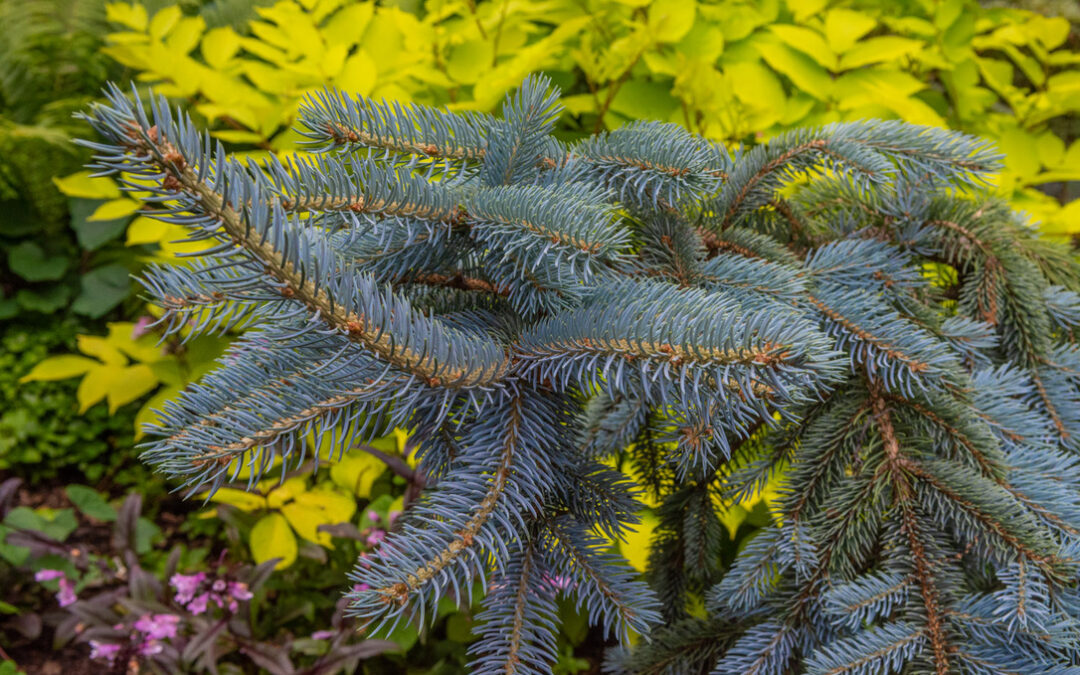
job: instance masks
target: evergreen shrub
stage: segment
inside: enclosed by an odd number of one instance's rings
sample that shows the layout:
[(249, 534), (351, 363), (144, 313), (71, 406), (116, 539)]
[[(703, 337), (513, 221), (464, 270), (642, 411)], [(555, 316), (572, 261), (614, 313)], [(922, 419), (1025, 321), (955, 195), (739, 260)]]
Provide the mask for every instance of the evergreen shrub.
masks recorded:
[[(876, 120), (787, 132), (747, 152), (734, 152), (668, 123), (636, 123), (568, 145), (550, 136), (561, 106), (545, 78), (529, 78), (494, 116), (382, 103), (328, 91), (307, 99), (299, 131), (323, 153), (289, 162), (240, 163), (161, 98), (145, 107), (115, 88), (87, 117), (103, 140), (91, 143), (97, 169), (150, 196), (156, 214), (212, 245), (185, 265), (153, 265), (141, 279), (167, 330), (197, 334), (247, 326), (215, 370), (166, 405), (144, 459), (194, 491), (214, 490), (247, 468), (253, 486), (279, 457), (284, 472), (311, 456), (327, 436), (335, 453), (396, 427), (409, 430), (426, 486), (383, 543), (355, 567), (350, 610), (373, 633), (433, 619), (443, 598), (467, 602), (478, 585), (486, 592), (477, 641), (470, 646), (476, 673), (548, 673), (556, 657), (557, 597), (566, 596), (622, 644), (607, 654), (612, 673), (1068, 672), (1080, 659), (1080, 456), (1079, 268), (1002, 203), (981, 191), (999, 159), (983, 142), (956, 132)], [(728, 570), (719, 565), (723, 510), (773, 479), (782, 486), (773, 524), (752, 537)], [(642, 490), (663, 500), (646, 583), (608, 547), (634, 524)], [(628, 455), (644, 476), (639, 485), (604, 464), (612, 455)]]

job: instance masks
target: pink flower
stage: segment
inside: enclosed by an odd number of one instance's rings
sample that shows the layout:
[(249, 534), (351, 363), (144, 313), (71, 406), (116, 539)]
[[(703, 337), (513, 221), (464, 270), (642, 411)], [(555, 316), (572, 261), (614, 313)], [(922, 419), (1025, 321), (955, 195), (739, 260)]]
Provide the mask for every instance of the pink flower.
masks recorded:
[(44, 569), (39, 571), (35, 575), (35, 581), (42, 582), (48, 581), (65, 577), (65, 573), (63, 571), (50, 569)]
[(59, 590), (56, 596), (58, 603), (61, 607), (69, 606), (78, 600), (74, 587), (71, 581), (62, 577), (59, 581)]
[(386, 532), (380, 529), (374, 529), (366, 538), (366, 543), (370, 546), (375, 546), (382, 542), (385, 538)]
[(138, 619), (134, 625), (135, 629), (146, 634), (149, 639), (154, 640), (158, 640), (172, 638), (177, 635), (180, 618), (179, 616), (168, 614), (154, 614), (156, 615), (145, 614)]
[(213, 582), (211, 589), (215, 592), (220, 593), (226, 590), (226, 583), (223, 579), (218, 579)]
[(163, 647), (159, 641), (150, 639), (145, 641), (139, 645), (138, 650), (139, 654), (145, 656), (150, 656), (163, 652)]
[(207, 609), (210, 597), (210, 593), (202, 593), (194, 598), (187, 604), (187, 608), (192, 614), (197, 615), (204, 613)]
[(353, 586), (353, 592), (362, 592), (370, 589), (369, 585), (364, 583), (360, 583)]
[(560, 575), (550, 576), (545, 575), (544, 580), (551, 586), (559, 590), (566, 590), (574, 585), (571, 579), (568, 577)]
[(388, 520), (391, 525), (400, 517), (402, 511), (394, 510), (388, 513)]
[(252, 599), (253, 595), (249, 589), (246, 583), (240, 582), (228, 582), (228, 591), (229, 595), (237, 600), (243, 601)]
[(368, 510), (366, 515), (369, 520), (374, 523), (379, 522), (380, 518), (379, 514), (373, 510)]
[(191, 575), (174, 574), (170, 579), (170, 584), (177, 592), (174, 599), (177, 603), (184, 604), (190, 602), (194, 597), (201, 583), (205, 580), (206, 576), (202, 571), (198, 573)]
[(329, 630), (323, 630), (321, 631), (317, 631), (312, 634), (311, 638), (315, 640), (327, 640), (333, 638), (336, 632)]
[(132, 329), (131, 339), (136, 340), (149, 332), (149, 326), (154, 322), (154, 318), (150, 316), (142, 316), (137, 320)]
[(105, 660), (111, 663), (115, 660), (117, 655), (121, 648), (121, 645), (112, 643), (103, 643), (96, 640), (90, 640), (91, 651), (90, 658), (92, 659)]

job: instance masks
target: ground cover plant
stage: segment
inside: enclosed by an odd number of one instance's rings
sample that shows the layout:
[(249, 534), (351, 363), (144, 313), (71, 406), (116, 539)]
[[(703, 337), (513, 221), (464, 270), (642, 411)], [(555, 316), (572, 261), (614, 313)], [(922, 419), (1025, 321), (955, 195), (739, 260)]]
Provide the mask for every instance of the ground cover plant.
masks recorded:
[[(473, 655), (473, 672), (549, 673), (556, 655), (556, 598), (568, 597), (624, 646), (608, 650), (610, 672), (1064, 672), (1078, 657), (1077, 553), (1080, 362), (1073, 338), (1080, 321), (1080, 270), (981, 186), (999, 159), (979, 141), (954, 132), (893, 122), (860, 122), (795, 131), (745, 153), (731, 151), (670, 124), (638, 123), (567, 146), (550, 135), (561, 106), (545, 78), (530, 78), (504, 104), (501, 117), (397, 106), (331, 92), (309, 98), (299, 129), (323, 154), (290, 162), (240, 163), (160, 98), (144, 106), (115, 88), (87, 117), (104, 140), (90, 142), (98, 169), (151, 194), (156, 214), (210, 245), (187, 266), (152, 266), (141, 282), (163, 311), (161, 326), (191, 335), (247, 326), (214, 371), (165, 406), (144, 458), (195, 492), (212, 491), (245, 471), (252, 486), (278, 462), (287, 469), (315, 456), (326, 438), (331, 454), (396, 427), (409, 429), (426, 487), (381, 543), (354, 569), (349, 611), (370, 635), (431, 619), (443, 597), (466, 603), (477, 586), (485, 593)], [(772, 479), (781, 482), (774, 523), (753, 537), (726, 573), (718, 566), (724, 508)], [(634, 525), (640, 489), (663, 501), (646, 585), (608, 546)], [(644, 477), (638, 486), (601, 460), (628, 456)]]

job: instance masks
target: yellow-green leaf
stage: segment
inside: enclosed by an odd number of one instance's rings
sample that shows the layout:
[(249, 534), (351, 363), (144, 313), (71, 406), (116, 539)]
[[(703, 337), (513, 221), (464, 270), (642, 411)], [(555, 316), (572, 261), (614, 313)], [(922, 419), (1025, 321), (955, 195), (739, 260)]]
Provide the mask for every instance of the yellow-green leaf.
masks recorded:
[(148, 13), (144, 5), (133, 3), (111, 3), (106, 5), (106, 17), (108, 21), (118, 23), (137, 31), (145, 31), (148, 23)]
[(1062, 16), (1048, 17), (1034, 14), (1025, 27), (1028, 35), (1039, 40), (1047, 50), (1053, 50), (1060, 46), (1068, 36), (1070, 31), (1069, 20)]
[(123, 198), (108, 201), (98, 206), (95, 210), (88, 218), (89, 221), (109, 221), (127, 217), (137, 211), (140, 205), (137, 201)]
[(307, 481), (306, 477), (300, 476), (289, 478), (282, 482), (277, 479), (271, 479), (260, 484), (266, 483), (265, 487), (270, 488), (266, 497), (267, 505), (271, 508), (279, 508), (307, 490)]
[(768, 28), (773, 33), (791, 48), (798, 50), (808, 55), (820, 65), (830, 70), (835, 70), (837, 66), (837, 57), (824, 38), (820, 33), (807, 27), (784, 24), (774, 24)]
[(648, 17), (650, 32), (653, 38), (661, 42), (678, 42), (689, 32), (694, 23), (696, 11), (696, 0), (654, 0), (648, 11)]
[(784, 44), (770, 41), (760, 41), (754, 44), (768, 65), (778, 72), (786, 76), (802, 91), (820, 99), (828, 98), (832, 89), (833, 82), (826, 70), (804, 53), (796, 51)]
[(164, 387), (147, 400), (136, 414), (134, 421), (134, 440), (139, 442), (145, 434), (144, 426), (157, 424), (162, 420), (158, 412), (164, 406), (165, 402), (170, 400), (177, 396), (181, 390), (180, 386)]
[(331, 467), (330, 472), (332, 481), (337, 485), (352, 492), (359, 497), (366, 497), (370, 495), (371, 486), (374, 481), (386, 468), (382, 461), (367, 453), (358, 451), (345, 456), (341, 461)]
[(107, 365), (115, 367), (125, 367), (129, 361), (118, 348), (103, 337), (88, 335), (78, 335), (77, 340), (78, 349), (83, 353), (98, 359)]
[(176, 59), (176, 55), (185, 55), (192, 51), (199, 42), (206, 28), (206, 21), (200, 16), (183, 18), (166, 38), (165, 42), (170, 54), (174, 59), (174, 64), (187, 63), (182, 59)]
[(133, 337), (136, 324), (132, 322), (110, 322), (108, 326), (109, 332), (106, 339), (108, 343), (134, 360), (144, 363), (153, 363), (161, 360), (166, 357), (163, 346), (158, 344), (158, 336), (154, 334), (143, 335), (137, 338)]
[[(228, 466), (227, 475), (231, 478), (247, 479), (255, 468), (262, 468), (261, 458), (253, 454), (250, 456), (245, 456), (232, 460)], [(273, 469), (279, 466), (282, 462), (281, 455), (276, 455), (265, 469), (263, 473), (268, 473)]]
[(20, 378), (19, 382), (61, 380), (83, 375), (91, 369), (100, 365), (97, 361), (76, 355), (61, 355), (44, 359), (35, 365), (29, 373)]
[(281, 507), (280, 511), (298, 535), (302, 538), (328, 548), (332, 548), (332, 538), (328, 533), (319, 531), (318, 526), (332, 524), (332, 521), (327, 518), (327, 514), (320, 509), (295, 502), (291, 502)]
[(462, 43), (451, 50), (446, 66), (448, 75), (459, 83), (472, 84), (478, 81), (493, 65), (493, 48), (491, 43), (482, 39), (474, 39)]
[(165, 234), (169, 231), (169, 225), (161, 221), (144, 216), (139, 216), (130, 223), (127, 228), (126, 246), (130, 246), (160, 242)]
[(641, 572), (646, 572), (650, 544), (653, 533), (659, 522), (657, 517), (650, 512), (643, 512), (638, 514), (642, 520), (639, 524), (629, 526), (625, 536), (625, 540), (621, 545), (621, 552), (631, 566)]
[(364, 3), (350, 4), (337, 12), (326, 22), (322, 29), (322, 35), (328, 44), (339, 44), (350, 47), (358, 42), (363, 35), (374, 11), (374, 3)]
[(182, 11), (178, 5), (171, 5), (158, 11), (150, 21), (148, 31), (153, 38), (160, 39), (164, 38), (175, 26), (182, 16)]
[(840, 69), (852, 69), (871, 64), (885, 62), (893, 62), (924, 47), (924, 43), (918, 40), (896, 36), (882, 36), (869, 39), (860, 43), (844, 53), (840, 60)]
[(105, 398), (113, 384), (117, 381), (121, 371), (113, 366), (99, 365), (89, 369), (81, 381), (76, 393), (76, 398), (80, 405), (79, 412), (81, 414), (91, 407)]
[(56, 187), (64, 194), (70, 197), (93, 199), (114, 199), (120, 197), (120, 190), (113, 181), (105, 177), (92, 177), (91, 171), (82, 171), (63, 177), (53, 177), (52, 180)]
[(348, 58), (335, 80), (334, 84), (343, 91), (352, 94), (369, 95), (377, 81), (378, 68), (375, 62), (365, 50), (361, 49)]
[(322, 510), (331, 523), (341, 523), (348, 522), (357, 511), (356, 497), (338, 492), (334, 489), (329, 489), (322, 487), (314, 490), (303, 492), (296, 496), (295, 502), (302, 505)]
[(251, 530), (249, 543), (255, 562), (259, 564), (276, 558), (280, 559), (274, 568), (281, 569), (289, 567), (296, 560), (298, 546), (294, 535), (285, 517), (278, 513), (271, 513), (260, 519)]
[(331, 536), (327, 533), (318, 530), (319, 526), (348, 522), (356, 512), (356, 503), (354, 498), (326, 490), (317, 490), (298, 494), (295, 500), (281, 507), (281, 511), (299, 536), (322, 546), (332, 548)]
[(159, 380), (149, 365), (140, 363), (129, 366), (118, 371), (117, 376), (110, 386), (107, 392), (110, 413), (114, 413), (118, 408), (140, 398), (158, 386)]
[(828, 12), (825, 21), (825, 35), (829, 45), (835, 53), (842, 53), (853, 47), (858, 40), (874, 28), (877, 22), (874, 18), (860, 12), (844, 9), (833, 9)]
[(268, 504), (266, 498), (243, 490), (232, 488), (219, 488), (210, 498), (211, 501), (218, 503), (231, 505), (243, 511), (251, 511), (260, 510), (266, 508)]
[(240, 38), (230, 26), (225, 26), (209, 30), (203, 38), (200, 47), (201, 52), (208, 65), (216, 69), (221, 69), (229, 62), (236, 53), (240, 45)]
[(826, 6), (828, 0), (787, 0), (787, 5), (797, 22), (801, 22), (807, 18), (819, 14)]
[(723, 505), (719, 511), (719, 519), (728, 531), (730, 538), (734, 539), (739, 526), (745, 521), (748, 514), (747, 509), (740, 505), (736, 504), (725, 507)]

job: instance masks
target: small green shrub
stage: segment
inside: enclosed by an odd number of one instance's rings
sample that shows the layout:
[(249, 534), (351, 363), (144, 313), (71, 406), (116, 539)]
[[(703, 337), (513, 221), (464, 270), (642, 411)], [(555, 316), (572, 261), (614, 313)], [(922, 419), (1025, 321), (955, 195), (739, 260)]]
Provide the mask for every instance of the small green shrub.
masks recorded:
[[(115, 415), (103, 408), (91, 409), (80, 415), (76, 398), (77, 386), (74, 382), (42, 382), (20, 383), (20, 379), (50, 353), (75, 350), (78, 331), (87, 329), (72, 319), (44, 326), (6, 323), (0, 331), (0, 428), (0, 471), (13, 473), (34, 484), (60, 477), (83, 476), (82, 480), (97, 482), (106, 477), (120, 485), (129, 485), (142, 482), (150, 474), (130, 463), (136, 452), (133, 446), (133, 411), (118, 411)], [(146, 484), (151, 489), (155, 481)]]

